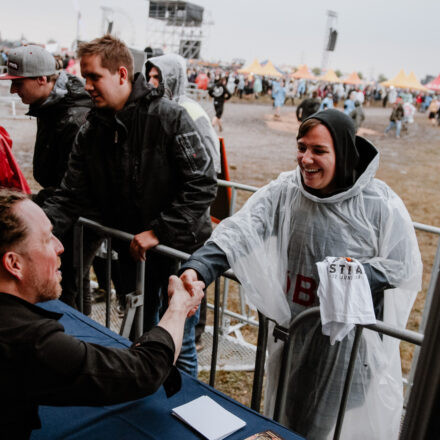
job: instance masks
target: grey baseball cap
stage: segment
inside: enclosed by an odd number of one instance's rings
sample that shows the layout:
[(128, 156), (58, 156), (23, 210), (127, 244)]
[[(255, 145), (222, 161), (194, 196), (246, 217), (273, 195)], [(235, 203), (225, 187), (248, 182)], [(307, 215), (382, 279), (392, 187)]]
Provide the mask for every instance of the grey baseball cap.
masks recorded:
[(28, 45), (9, 50), (7, 66), (9, 71), (5, 74), (0, 76), (0, 80), (9, 80), (21, 78), (47, 76), (56, 73), (56, 64), (55, 59), (48, 51), (37, 45)]

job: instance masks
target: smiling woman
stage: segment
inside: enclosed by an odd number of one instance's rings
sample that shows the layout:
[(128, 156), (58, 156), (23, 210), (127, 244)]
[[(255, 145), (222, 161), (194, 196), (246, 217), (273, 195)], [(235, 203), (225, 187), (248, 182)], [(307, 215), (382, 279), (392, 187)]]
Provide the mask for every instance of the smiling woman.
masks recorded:
[(318, 191), (323, 194), (331, 192), (335, 173), (336, 161), (334, 144), (329, 130), (316, 119), (309, 119), (303, 124), (304, 126), (301, 131), (301, 136), (298, 140), (298, 145), (297, 160), (305, 186)]
[[(400, 198), (384, 183), (374, 178), (379, 162), (379, 154), (376, 148), (364, 138), (356, 137), (353, 123), (348, 116), (337, 110), (327, 110), (315, 114), (301, 124), (298, 136), (298, 169), (283, 174), (253, 195), (239, 212), (220, 223), (204, 247), (195, 253), (182, 267), (187, 283), (192, 279), (201, 279), (208, 284), (229, 267), (233, 269), (250, 301), (264, 314), (281, 325), (288, 326), (290, 320), (308, 308), (319, 305), (318, 289), (320, 280), (316, 264), (331, 256), (355, 258), (361, 263), (367, 276), (376, 318), (403, 329), (421, 281), (421, 258), (410, 217)], [(305, 321), (293, 336), (293, 363), (288, 374), (288, 388), (285, 414), (281, 414), (281, 422), (306, 438), (327, 439), (334, 427), (355, 331), (338, 343), (331, 346), (328, 336), (323, 335), (320, 319)], [(348, 401), (342, 438), (397, 439), (402, 403), (402, 395), (398, 344), (364, 331)], [(281, 359), (282, 342), (269, 341), (268, 377), (265, 407), (266, 414), (272, 416)]]

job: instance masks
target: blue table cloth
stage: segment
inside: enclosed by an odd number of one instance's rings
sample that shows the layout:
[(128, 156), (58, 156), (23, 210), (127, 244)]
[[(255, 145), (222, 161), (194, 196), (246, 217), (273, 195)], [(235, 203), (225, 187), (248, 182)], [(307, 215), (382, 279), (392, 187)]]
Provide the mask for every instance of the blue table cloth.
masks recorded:
[[(109, 440), (114, 439), (122, 440), (153, 439), (173, 440), (178, 439), (197, 439), (204, 438), (170, 414), (172, 408), (188, 402), (202, 395), (207, 395), (238, 417), (246, 421), (246, 426), (226, 439), (231, 440), (242, 440), (253, 434), (270, 429), (287, 440), (298, 440), (303, 439), (277, 423), (270, 420), (203, 383), (182, 372), (182, 390), (170, 398), (167, 398), (162, 386), (155, 394), (142, 399), (122, 404), (97, 407), (58, 407), (40, 406), (42, 429), (34, 431), (31, 440), (54, 439), (72, 440), (77, 439)], [(67, 333), (85, 341), (113, 347), (123, 348), (129, 346), (130, 342), (59, 301), (51, 301), (40, 305), (46, 309), (64, 314), (60, 320)]]

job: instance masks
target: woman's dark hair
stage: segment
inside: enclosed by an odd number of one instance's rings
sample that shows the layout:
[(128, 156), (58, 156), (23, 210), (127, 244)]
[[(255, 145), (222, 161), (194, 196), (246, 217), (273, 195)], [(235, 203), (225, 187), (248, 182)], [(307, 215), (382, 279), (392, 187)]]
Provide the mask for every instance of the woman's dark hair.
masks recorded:
[(312, 118), (306, 120), (300, 125), (297, 136), (297, 140), (305, 136), (309, 130), (310, 130), (316, 126), (322, 124), (320, 120)]

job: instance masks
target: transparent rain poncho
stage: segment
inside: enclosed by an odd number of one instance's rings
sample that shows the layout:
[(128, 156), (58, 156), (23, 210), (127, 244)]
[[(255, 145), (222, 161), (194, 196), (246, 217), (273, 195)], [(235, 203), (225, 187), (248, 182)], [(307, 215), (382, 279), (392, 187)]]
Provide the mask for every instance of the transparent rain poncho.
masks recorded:
[[(421, 287), (422, 263), (412, 222), (402, 201), (385, 183), (374, 178), (379, 162), (378, 152), (352, 187), (345, 191), (326, 198), (315, 197), (304, 189), (299, 168), (283, 174), (253, 195), (238, 213), (222, 222), (215, 230), (211, 238), (225, 253), (231, 267), (240, 281), (249, 302), (280, 325), (288, 326), (290, 320), (305, 309), (319, 304), (316, 292), (319, 281), (316, 264), (329, 256), (353, 257), (379, 270), (394, 288), (384, 291), (384, 322), (403, 329), (417, 292)], [(331, 438), (337, 415), (354, 335), (354, 330), (342, 341), (331, 347), (328, 336), (323, 335), (319, 319), (305, 322), (295, 333), (293, 344), (293, 362), (290, 373), (286, 410), (281, 419), (282, 423), (309, 439)], [(398, 340), (386, 336), (382, 338), (375, 332), (364, 330), (348, 402), (341, 439), (397, 439), (403, 401), (401, 369)], [(268, 380), (266, 390), (265, 411), (270, 417), (273, 413), (283, 342), (276, 342), (269, 337)], [(370, 149), (374, 147), (366, 141)]]

